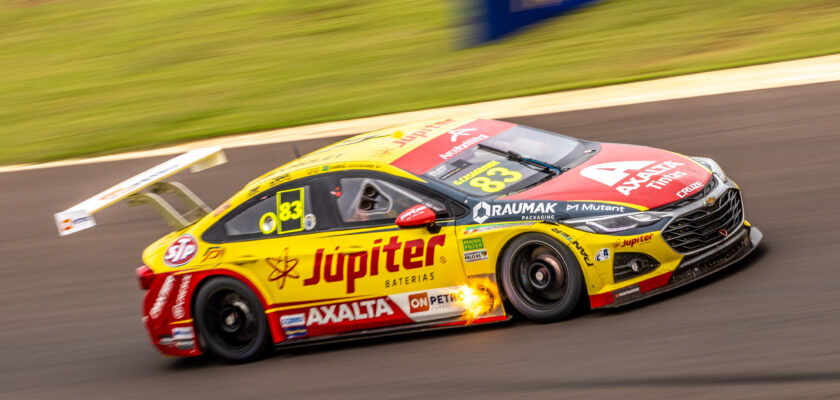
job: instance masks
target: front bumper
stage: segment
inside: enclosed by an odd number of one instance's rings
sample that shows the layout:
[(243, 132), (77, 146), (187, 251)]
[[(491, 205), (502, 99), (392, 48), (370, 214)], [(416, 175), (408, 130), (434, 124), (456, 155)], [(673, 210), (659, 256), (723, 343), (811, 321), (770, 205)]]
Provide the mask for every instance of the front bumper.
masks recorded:
[(614, 291), (590, 296), (591, 308), (609, 308), (621, 306), (654, 296), (661, 293), (674, 289), (709, 275), (737, 262), (745, 257), (758, 247), (763, 238), (763, 234), (755, 227), (746, 225), (730, 238), (698, 254), (684, 258), (676, 269), (667, 273), (659, 275)]

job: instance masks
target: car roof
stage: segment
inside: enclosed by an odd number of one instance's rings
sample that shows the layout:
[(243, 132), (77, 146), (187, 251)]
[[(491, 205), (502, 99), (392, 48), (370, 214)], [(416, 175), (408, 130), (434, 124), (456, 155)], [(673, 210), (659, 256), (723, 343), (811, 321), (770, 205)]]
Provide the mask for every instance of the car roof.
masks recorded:
[[(480, 119), (444, 119), (420, 122), (365, 133), (351, 137), (307, 154), (266, 173), (253, 180), (231, 199), (235, 205), (256, 194), (282, 183), (327, 172), (342, 170), (374, 170), (409, 179), (423, 181), (419, 176), (445, 160), (447, 151), (461, 151), (476, 143), (462, 143), (459, 131), (470, 131), (472, 135), (485, 137), (484, 133), (492, 135), (517, 126), (508, 122)], [(442, 138), (445, 133), (453, 134)], [(451, 142), (449, 136), (453, 136)]]
[[(327, 166), (334, 166), (345, 167), (339, 169), (354, 169), (360, 167), (365, 170), (369, 166), (383, 167), (391, 165), (402, 157), (410, 153), (422, 145), (447, 132), (475, 121), (477, 119), (442, 119), (421, 122), (364, 133), (343, 140), (307, 154), (266, 173), (251, 182), (249, 186), (259, 182), (263, 182), (284, 175), (295, 175), (286, 180), (299, 178), (298, 173), (303, 171), (305, 176), (313, 175)], [(323, 169), (326, 171), (335, 169)]]
[(364, 133), (346, 139), (307, 154), (257, 177), (221, 205), (212, 214), (211, 221), (223, 216), (228, 209), (237, 207), (254, 196), (280, 184), (329, 172), (344, 170), (364, 170), (381, 172), (393, 176), (423, 182), (427, 182), (421, 176), (427, 171), (455, 154), (475, 145), (480, 141), (516, 126), (516, 124), (501, 121), (481, 119), (449, 119), (444, 119), (421, 122)]

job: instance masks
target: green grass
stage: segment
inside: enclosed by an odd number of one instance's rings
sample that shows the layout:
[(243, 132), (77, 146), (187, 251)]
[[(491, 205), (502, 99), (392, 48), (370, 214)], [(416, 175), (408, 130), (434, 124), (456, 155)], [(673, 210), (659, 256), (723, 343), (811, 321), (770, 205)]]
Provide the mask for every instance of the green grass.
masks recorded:
[(456, 0), (308, 0), (304, 1), (200, 0), (0, 0), (0, 159), (0, 164), (47, 160), (120, 151), (227, 134), (644, 79), (677, 74), (840, 52), (840, 0), (718, 0), (696, 1), (654, 0), (606, 0), (565, 17), (547, 21), (508, 39), (492, 44), (463, 50), (457, 39), (463, 32)]

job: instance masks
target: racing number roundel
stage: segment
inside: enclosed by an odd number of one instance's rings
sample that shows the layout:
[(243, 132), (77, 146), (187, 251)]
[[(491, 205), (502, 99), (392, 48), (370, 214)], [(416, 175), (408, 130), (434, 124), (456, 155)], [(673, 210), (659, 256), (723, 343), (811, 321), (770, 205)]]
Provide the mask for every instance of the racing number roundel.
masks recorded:
[(197, 253), (198, 245), (196, 239), (191, 235), (182, 235), (171, 244), (167, 249), (164, 255), (164, 261), (167, 266), (176, 267), (184, 265), (191, 261)]

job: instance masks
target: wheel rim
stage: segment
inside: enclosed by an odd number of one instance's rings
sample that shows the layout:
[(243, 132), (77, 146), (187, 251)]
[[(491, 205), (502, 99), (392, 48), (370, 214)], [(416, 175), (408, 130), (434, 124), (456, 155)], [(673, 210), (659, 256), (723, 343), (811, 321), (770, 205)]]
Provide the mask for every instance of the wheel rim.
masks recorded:
[(512, 275), (513, 287), (518, 297), (525, 301), (532, 308), (544, 310), (554, 308), (564, 300), (569, 289), (569, 282), (567, 268), (560, 255), (547, 243), (539, 242), (530, 242), (524, 244), (517, 249), (512, 260)]
[(207, 304), (206, 319), (208, 323), (207, 330), (210, 337), (216, 344), (232, 352), (244, 352), (252, 346), (258, 333), (258, 323), (252, 309), (244, 298), (234, 291), (226, 290), (220, 290), (211, 295)]

